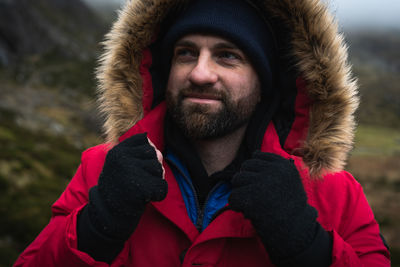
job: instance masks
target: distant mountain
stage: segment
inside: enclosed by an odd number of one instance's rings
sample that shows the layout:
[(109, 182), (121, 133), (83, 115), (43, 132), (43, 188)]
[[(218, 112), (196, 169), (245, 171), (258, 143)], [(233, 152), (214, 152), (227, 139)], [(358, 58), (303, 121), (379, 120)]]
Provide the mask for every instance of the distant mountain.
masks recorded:
[[(95, 12), (81, 0), (0, 0), (0, 110), (14, 114), (16, 124), (32, 132), (45, 131), (50, 134), (64, 136), (78, 147), (87, 145), (86, 136), (99, 134), (98, 118), (93, 100), (96, 86), (94, 76), (95, 63), (100, 50), (100, 43), (109, 26), (102, 17)], [(4, 122), (0, 119), (0, 126)]]
[(123, 5), (123, 1), (98, 1), (84, 0), (89, 6), (90, 7), (108, 24), (110, 24), (117, 19), (117, 10)]
[(0, 0), (0, 66), (10, 64), (24, 56), (34, 54), (40, 54), (55, 51), (63, 56), (84, 58), (92, 55), (97, 42), (100, 36), (104, 33), (106, 26), (94, 11), (93, 12), (83, 1), (77, 0)]
[(358, 117), (361, 123), (380, 125), (400, 129), (400, 34), (400, 30), (383, 30), (379, 31), (355, 31), (347, 33), (347, 39), (350, 46), (349, 48), (350, 60), (354, 66), (354, 70), (360, 84), (361, 104), (358, 113)]
[(350, 45), (350, 52), (354, 60), (365, 62), (376, 65), (379, 68), (385, 68), (390, 71), (400, 71), (400, 30), (382, 30), (377, 31), (365, 30), (352, 31), (347, 34), (347, 38)]

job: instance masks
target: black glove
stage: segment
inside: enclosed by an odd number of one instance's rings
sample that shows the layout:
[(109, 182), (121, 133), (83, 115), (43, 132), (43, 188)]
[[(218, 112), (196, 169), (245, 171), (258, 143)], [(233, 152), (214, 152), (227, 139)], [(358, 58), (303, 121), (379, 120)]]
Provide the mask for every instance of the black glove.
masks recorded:
[(166, 197), (167, 191), (167, 184), (163, 177), (163, 171), (162, 166), (158, 160), (155, 149), (150, 145), (145, 134), (139, 134), (129, 138), (116, 146), (108, 152), (103, 168), (98, 181), (98, 185), (90, 189), (89, 196), (89, 202), (81, 214), (78, 219), (78, 248), (83, 251), (87, 252), (95, 258), (105, 261), (110, 261), (110, 257), (116, 257), (115, 253), (111, 256), (106, 256), (109, 252), (99, 252), (108, 249), (109, 246), (118, 247), (117, 252), (122, 248), (123, 242), (127, 240), (136, 228), (147, 204), (151, 201), (161, 201)]
[[(304, 266), (330, 266), (331, 242), (329, 235), (319, 224), (316, 220), (318, 211), (307, 203), (307, 197), (298, 172), (292, 160), (288, 160), (274, 154), (258, 152), (253, 153), (253, 157), (242, 164), (240, 172), (234, 175), (232, 179), (232, 191), (228, 202), (232, 210), (242, 212), (246, 218), (250, 219), (259, 236), (270, 256), (273, 263), (279, 266), (298, 266), (303, 265), (296, 261), (296, 256), (300, 255), (317, 243), (319, 247), (323, 243), (325, 258), (321, 261), (308, 261)], [(318, 236), (318, 242), (314, 242)]]

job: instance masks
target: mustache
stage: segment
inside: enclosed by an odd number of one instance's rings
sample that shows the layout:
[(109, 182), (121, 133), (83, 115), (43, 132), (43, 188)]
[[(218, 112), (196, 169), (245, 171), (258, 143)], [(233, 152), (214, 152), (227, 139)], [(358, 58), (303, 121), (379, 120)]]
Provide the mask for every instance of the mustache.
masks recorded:
[(191, 86), (182, 89), (179, 94), (181, 99), (189, 96), (198, 95), (203, 95), (212, 98), (218, 99), (222, 99), (222, 100), (227, 98), (227, 96), (225, 92), (219, 89), (217, 89), (211, 86)]

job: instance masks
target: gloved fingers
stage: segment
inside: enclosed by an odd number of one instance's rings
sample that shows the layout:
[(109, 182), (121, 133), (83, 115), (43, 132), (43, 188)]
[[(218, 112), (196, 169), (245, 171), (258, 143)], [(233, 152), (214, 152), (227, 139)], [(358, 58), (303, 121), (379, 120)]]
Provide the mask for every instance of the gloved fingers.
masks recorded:
[[(105, 163), (103, 167), (103, 172), (109, 175), (113, 175), (113, 173), (118, 173), (118, 175), (124, 174), (128, 174), (132, 172), (139, 171), (144, 168), (147, 170), (153, 167), (156, 168), (158, 174), (158, 168), (160, 164), (157, 160), (154, 149), (153, 151), (149, 151), (147, 157), (139, 158), (130, 156), (129, 154), (122, 151), (111, 151), (107, 154)], [(152, 156), (148, 155), (153, 152)]]
[(242, 171), (238, 173), (237, 173), (232, 177), (231, 181), (232, 187), (239, 187), (246, 186), (250, 184), (258, 183), (261, 177), (262, 180), (264, 178), (262, 174), (257, 173), (253, 172)]
[(258, 151), (256, 151), (252, 154), (252, 158), (254, 159), (258, 159), (263, 161), (267, 164), (268, 163), (273, 164), (277, 166), (285, 167), (289, 167), (296, 168), (294, 163), (293, 159), (288, 159), (276, 154)]
[(273, 168), (276, 168), (276, 164), (274, 162), (270, 162), (255, 158), (256, 159), (251, 158), (253, 159), (249, 159), (243, 162), (241, 166), (241, 173), (242, 171), (251, 172), (256, 172), (258, 173), (262, 171), (267, 171)]
[(139, 193), (144, 202), (147, 203), (151, 201), (159, 201), (163, 200), (166, 196), (168, 189), (168, 185), (166, 181), (162, 179), (159, 179), (155, 180), (147, 180), (145, 184), (140, 186), (133, 191), (132, 190), (132, 194)]
[[(107, 155), (105, 163), (103, 169), (108, 169), (109, 173), (115, 172), (116, 169), (122, 170), (126, 169), (129, 173), (129, 169), (135, 168), (136, 166), (140, 166), (142, 161), (153, 161), (158, 164), (158, 162), (155, 149), (148, 144), (139, 147), (133, 148), (122, 148), (122, 147), (117, 150), (110, 150)], [(155, 166), (159, 166), (156, 163)]]
[(148, 144), (148, 142), (147, 133), (140, 133), (142, 134), (137, 134), (130, 137), (125, 140), (119, 144), (117, 146), (132, 147), (134, 147), (139, 146), (144, 144)]
[(156, 160), (131, 160), (125, 163), (117, 162), (112, 162), (115, 164), (106, 164), (104, 167), (99, 179), (98, 183), (101, 188), (106, 187), (122, 190), (124, 189), (131, 190), (139, 190), (146, 185), (149, 181), (154, 180), (163, 180), (163, 170), (161, 164)]
[(162, 165), (158, 160), (154, 159), (146, 159), (142, 160), (136, 160), (132, 161), (132, 167), (139, 170), (144, 171), (152, 176), (163, 178), (164, 171)]
[(140, 145), (139, 145), (135, 147), (121, 147), (119, 150), (115, 151), (119, 154), (124, 154), (133, 158), (142, 159), (157, 159), (157, 154), (155, 149), (148, 143)]
[(247, 211), (249, 207), (254, 207), (254, 199), (252, 195), (253, 192), (256, 188), (253, 186), (243, 186), (245, 187), (235, 188), (233, 189), (229, 197), (228, 202), (231, 209), (235, 211), (243, 212)]
[(245, 171), (247, 172), (264, 173), (268, 177), (281, 177), (285, 179), (289, 179), (291, 180), (296, 178), (300, 180), (298, 171), (293, 161), (286, 159), (282, 158), (278, 161), (268, 161), (257, 158), (253, 158), (245, 161), (241, 166), (241, 172)]
[(252, 158), (255, 158), (267, 161), (287, 161), (287, 159), (279, 155), (273, 153), (263, 152), (259, 150), (258, 150), (254, 152), (253, 151)]
[(139, 171), (131, 174), (137, 177), (141, 177), (138, 179), (132, 179), (125, 177), (117, 176), (119, 177), (113, 177), (112, 181), (108, 180), (104, 183), (99, 183), (98, 187), (105, 199), (114, 199), (115, 203), (122, 201), (126, 203), (126, 206), (139, 206), (144, 205), (150, 201), (159, 201), (165, 198), (167, 190), (167, 182), (160, 178), (155, 179), (155, 176), (149, 175), (143, 171)]
[(115, 154), (119, 155), (120, 154), (125, 153), (134, 157), (138, 158), (142, 158), (157, 157), (156, 149), (155, 147), (150, 141), (147, 137), (147, 136), (146, 132), (142, 134), (138, 134), (131, 137), (125, 140), (110, 150), (108, 154)]
[(162, 201), (167, 195), (168, 189), (168, 185), (166, 181), (164, 180), (160, 180), (159, 182), (158, 180), (150, 194), (150, 201)]

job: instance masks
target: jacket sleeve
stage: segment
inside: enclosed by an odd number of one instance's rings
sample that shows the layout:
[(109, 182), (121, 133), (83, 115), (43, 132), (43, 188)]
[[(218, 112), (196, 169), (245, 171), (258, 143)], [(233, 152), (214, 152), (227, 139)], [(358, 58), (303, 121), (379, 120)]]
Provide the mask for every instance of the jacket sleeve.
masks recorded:
[(330, 217), (330, 222), (325, 221), (325, 225), (331, 224), (325, 228), (331, 234), (333, 242), (332, 257), (332, 266), (336, 267), (343, 266), (364, 266), (369, 267), (390, 266), (390, 258), (388, 249), (385, 244), (380, 233), (378, 224), (368, 203), (360, 184), (347, 172), (343, 172), (335, 178), (339, 180), (336, 185), (330, 188), (329, 202), (334, 201), (333, 210), (328, 211), (336, 217)]
[[(102, 149), (92, 149), (93, 151), (89, 150), (83, 153), (82, 162), (73, 178), (61, 196), (52, 207), (52, 217), (49, 223), (39, 235), (25, 250), (19, 257), (13, 266), (110, 266), (103, 262), (97, 262), (87, 254), (77, 249), (77, 216), (82, 209), (88, 202), (88, 190), (97, 183), (98, 176), (101, 171), (104, 161), (105, 153), (99, 153), (95, 151)], [(114, 261), (111, 266), (121, 266), (127, 256), (127, 250), (126, 247)]]

